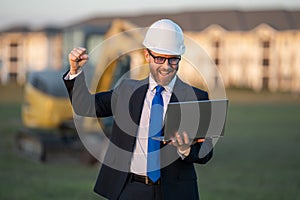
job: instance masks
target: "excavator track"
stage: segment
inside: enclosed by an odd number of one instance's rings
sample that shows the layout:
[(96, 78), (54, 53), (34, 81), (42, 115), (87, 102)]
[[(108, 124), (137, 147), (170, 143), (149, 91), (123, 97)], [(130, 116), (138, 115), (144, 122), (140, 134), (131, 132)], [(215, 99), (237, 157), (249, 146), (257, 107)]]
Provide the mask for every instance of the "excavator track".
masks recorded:
[(17, 148), (18, 152), (25, 157), (31, 160), (46, 163), (80, 163), (90, 165), (96, 162), (86, 149), (85, 149), (77, 135), (77, 133), (73, 135), (69, 133), (70, 134), (64, 134), (67, 133), (57, 130), (50, 131), (30, 129), (23, 129), (16, 134), (15, 141)]

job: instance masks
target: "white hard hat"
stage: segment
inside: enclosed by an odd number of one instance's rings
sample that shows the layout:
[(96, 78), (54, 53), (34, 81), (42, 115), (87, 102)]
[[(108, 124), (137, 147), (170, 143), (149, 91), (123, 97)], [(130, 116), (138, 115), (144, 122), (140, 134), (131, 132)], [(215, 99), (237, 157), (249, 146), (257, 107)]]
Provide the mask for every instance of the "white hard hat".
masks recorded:
[(184, 39), (182, 30), (181, 29), (177, 24), (172, 21), (168, 19), (162, 19), (153, 23), (149, 28), (144, 39), (143, 44), (146, 48), (150, 49), (150, 50), (160, 54), (173, 55), (182, 55), (185, 51)]

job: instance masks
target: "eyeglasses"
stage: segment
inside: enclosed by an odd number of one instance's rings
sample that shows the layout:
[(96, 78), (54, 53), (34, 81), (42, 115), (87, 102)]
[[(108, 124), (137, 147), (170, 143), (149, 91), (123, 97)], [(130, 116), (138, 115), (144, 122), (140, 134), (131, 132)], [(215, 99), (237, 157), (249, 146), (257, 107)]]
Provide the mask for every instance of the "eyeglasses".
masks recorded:
[(154, 62), (157, 64), (164, 64), (166, 60), (167, 59), (168, 59), (168, 63), (171, 65), (177, 65), (181, 59), (181, 56), (176, 57), (172, 57), (168, 58), (159, 56), (154, 56), (149, 49), (147, 49), (148, 53), (154, 58)]

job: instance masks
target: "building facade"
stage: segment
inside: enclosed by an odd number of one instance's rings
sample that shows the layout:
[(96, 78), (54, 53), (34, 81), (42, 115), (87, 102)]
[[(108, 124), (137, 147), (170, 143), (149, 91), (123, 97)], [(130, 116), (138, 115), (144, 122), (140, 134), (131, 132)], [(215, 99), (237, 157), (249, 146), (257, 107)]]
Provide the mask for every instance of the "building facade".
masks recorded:
[(0, 78), (1, 84), (5, 84), (11, 82), (16, 82), (20, 84), (24, 83), (26, 79), (26, 74), (31, 71), (40, 71), (50, 69), (48, 70), (61, 68), (62, 56), (62, 38), (61, 31), (57, 29), (53, 29), (47, 28), (42, 30), (36, 31), (32, 31), (27, 28), (20, 28), (16, 28), (10, 29), (0, 33), (0, 64), (1, 62), (0, 71)]
[[(273, 10), (261, 11), (244, 11), (228, 10), (226, 11), (203, 11), (187, 12), (171, 14), (151, 14), (136, 16), (100, 17), (93, 18), (80, 22), (73, 26), (57, 31), (47, 29), (39, 31), (30, 31), (26, 29), (5, 31), (0, 32), (0, 75), (1, 83), (6, 83), (15, 80), (20, 83), (24, 82), (27, 71), (43, 70), (49, 68), (57, 69), (62, 68), (66, 55), (65, 51), (69, 52), (69, 48), (73, 45), (76, 46), (76, 41), (70, 42), (70, 35), (74, 37), (88, 32), (86, 28), (90, 25), (96, 27), (104, 26), (107, 30), (110, 23), (117, 18), (127, 21), (139, 27), (146, 27), (156, 20), (164, 18), (170, 18), (179, 24), (183, 29), (187, 37), (191, 38), (205, 50), (217, 67), (218, 71), (207, 72), (213, 81), (216, 73), (220, 73), (225, 87), (230, 87), (249, 88), (256, 91), (267, 90), (274, 92), (279, 91), (300, 94), (300, 19), (300, 11)], [(201, 58), (198, 63), (201, 65)], [(82, 45), (88, 45), (87, 42)], [(86, 31), (79, 31), (83, 29)]]
[(300, 30), (290, 30), (278, 31), (266, 24), (262, 24), (249, 31), (228, 31), (217, 25), (213, 25), (200, 32), (188, 32), (187, 34), (202, 46), (208, 53), (217, 66), (222, 76), (225, 87), (229, 87), (250, 88), (256, 91), (266, 90), (300, 93)]

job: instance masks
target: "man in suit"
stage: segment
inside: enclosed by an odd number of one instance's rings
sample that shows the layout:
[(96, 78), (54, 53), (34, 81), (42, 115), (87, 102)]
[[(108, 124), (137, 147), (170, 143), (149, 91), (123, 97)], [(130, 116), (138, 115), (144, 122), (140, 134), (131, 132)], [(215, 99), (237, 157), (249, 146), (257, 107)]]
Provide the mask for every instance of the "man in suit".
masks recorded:
[(87, 116), (101, 117), (114, 116), (114, 121), (109, 145), (94, 188), (95, 192), (109, 199), (120, 199), (124, 200), (145, 199), (153, 200), (164, 199), (199, 199), (196, 173), (194, 167), (194, 163), (206, 164), (212, 157), (212, 142), (208, 139), (204, 142), (195, 143), (189, 140), (188, 133), (175, 133), (170, 144), (163, 144), (158, 141), (154, 141), (153, 136), (163, 135), (163, 120), (170, 102), (177, 102), (201, 100), (208, 100), (208, 93), (184, 83), (177, 75), (180, 59), (185, 50), (183, 33), (180, 27), (171, 20), (165, 19), (154, 22), (149, 28), (143, 43), (145, 47), (144, 52), (145, 59), (149, 65), (150, 71), (149, 77), (143, 80), (124, 80), (112, 91), (90, 94), (85, 84), (85, 78), (81, 67), (89, 60), (85, 48), (75, 48), (69, 53), (70, 71), (63, 76), (75, 112), (80, 115)]

